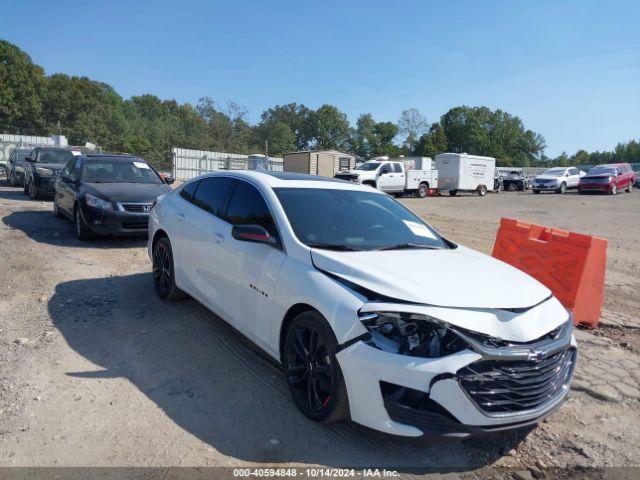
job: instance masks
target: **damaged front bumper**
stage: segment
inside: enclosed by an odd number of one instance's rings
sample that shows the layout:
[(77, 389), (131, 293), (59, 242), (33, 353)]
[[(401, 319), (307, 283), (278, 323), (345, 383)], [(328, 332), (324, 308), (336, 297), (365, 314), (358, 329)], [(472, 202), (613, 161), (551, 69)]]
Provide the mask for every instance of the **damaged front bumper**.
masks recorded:
[[(395, 435), (410, 436), (433, 436), (459, 438), (504, 430), (521, 428), (541, 421), (561, 405), (567, 396), (576, 360), (576, 345), (572, 335), (570, 317), (559, 325), (534, 338), (518, 342), (511, 338), (508, 347), (483, 344), (475, 337), (463, 337), (469, 344), (469, 348), (443, 357), (425, 358), (394, 353), (382, 350), (364, 341), (353, 342), (336, 355), (346, 383), (352, 420), (371, 428)], [(505, 322), (513, 332), (540, 312), (513, 313), (512, 322)], [(553, 298), (550, 304), (534, 308), (547, 313), (558, 308)], [(367, 308), (380, 310), (380, 305), (375, 305)], [(489, 312), (475, 312), (480, 316)]]

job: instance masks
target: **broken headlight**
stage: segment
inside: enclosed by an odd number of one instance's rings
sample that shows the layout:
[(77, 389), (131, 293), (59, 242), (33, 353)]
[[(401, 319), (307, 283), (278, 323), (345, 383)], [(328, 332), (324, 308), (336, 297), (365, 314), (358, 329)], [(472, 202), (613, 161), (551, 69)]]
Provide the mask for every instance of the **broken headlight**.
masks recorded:
[(428, 358), (442, 357), (469, 348), (468, 344), (462, 339), (445, 323), (428, 315), (390, 312), (377, 312), (360, 314), (360, 320), (370, 333), (370, 339), (367, 344), (384, 351), (404, 355)]

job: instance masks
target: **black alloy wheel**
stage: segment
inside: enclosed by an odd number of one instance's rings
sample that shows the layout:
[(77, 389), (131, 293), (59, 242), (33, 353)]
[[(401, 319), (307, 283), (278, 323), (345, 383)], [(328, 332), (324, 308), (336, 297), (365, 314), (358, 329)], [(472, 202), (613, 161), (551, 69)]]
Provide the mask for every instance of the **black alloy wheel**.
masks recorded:
[(167, 237), (162, 237), (156, 243), (153, 249), (152, 263), (153, 281), (156, 292), (161, 299), (169, 301), (179, 300), (187, 295), (179, 289), (175, 283), (173, 254), (170, 242)]
[(335, 356), (337, 342), (330, 327), (321, 315), (316, 312), (305, 312), (298, 316), (293, 322), (287, 334), (285, 342), (285, 348), (287, 379), (294, 402), (303, 414), (314, 420), (328, 423), (338, 421), (347, 418), (348, 406), (346, 391), (342, 374)]

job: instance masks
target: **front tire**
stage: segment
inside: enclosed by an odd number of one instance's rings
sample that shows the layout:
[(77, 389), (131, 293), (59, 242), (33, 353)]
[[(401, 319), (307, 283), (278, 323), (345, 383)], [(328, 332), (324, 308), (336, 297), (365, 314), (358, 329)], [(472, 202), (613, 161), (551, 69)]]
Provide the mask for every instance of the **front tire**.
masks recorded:
[(534, 194), (540, 194), (540, 190), (534, 189), (532, 190)]
[(618, 193), (618, 189), (616, 184), (613, 184), (610, 193), (612, 195), (616, 195)]
[(566, 192), (566, 183), (564, 182), (563, 181), (557, 191), (557, 193), (561, 194), (565, 194)]
[(56, 199), (54, 197), (53, 208), (53, 213), (54, 217), (59, 218), (63, 218), (63, 216), (58, 206)]
[(348, 398), (343, 376), (335, 355), (338, 344), (332, 329), (323, 317), (316, 311), (308, 311), (300, 314), (292, 322), (287, 332), (284, 347), (284, 363), (287, 370), (287, 380), (294, 403), (303, 414), (312, 420), (325, 423), (337, 422), (348, 418)]
[(169, 301), (175, 301), (186, 297), (186, 294), (176, 286), (175, 279), (175, 273), (171, 243), (167, 237), (162, 237), (156, 243), (153, 249), (153, 255), (152, 259), (153, 269), (153, 280), (155, 289), (157, 294), (162, 300)]
[(82, 215), (79, 207), (76, 207), (74, 214), (74, 220), (76, 232), (76, 236), (79, 240), (84, 241), (92, 239), (94, 235), (90, 228), (85, 221)]
[(13, 173), (14, 172), (10, 172), (8, 179), (8, 182), (10, 186), (15, 187), (17, 182), (15, 181), (15, 177)]

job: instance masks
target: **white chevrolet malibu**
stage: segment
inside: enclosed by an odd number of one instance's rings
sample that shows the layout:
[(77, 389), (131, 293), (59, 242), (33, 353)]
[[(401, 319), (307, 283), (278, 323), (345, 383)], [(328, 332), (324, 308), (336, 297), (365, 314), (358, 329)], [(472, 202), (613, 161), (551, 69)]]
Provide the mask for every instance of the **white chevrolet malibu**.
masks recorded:
[(153, 265), (153, 280), (158, 296), (167, 301), (190, 295), (221, 317), (283, 365), (293, 400), (304, 416), (327, 423), (347, 419), (387, 433), (406, 436), (443, 436), (460, 438), (535, 424), (555, 410), (567, 395), (577, 356), (570, 315), (546, 287), (522, 272), (498, 260), (451, 242), (388, 195), (366, 186), (309, 175), (241, 171), (209, 174), (194, 179), (158, 199), (150, 212), (148, 249)]

